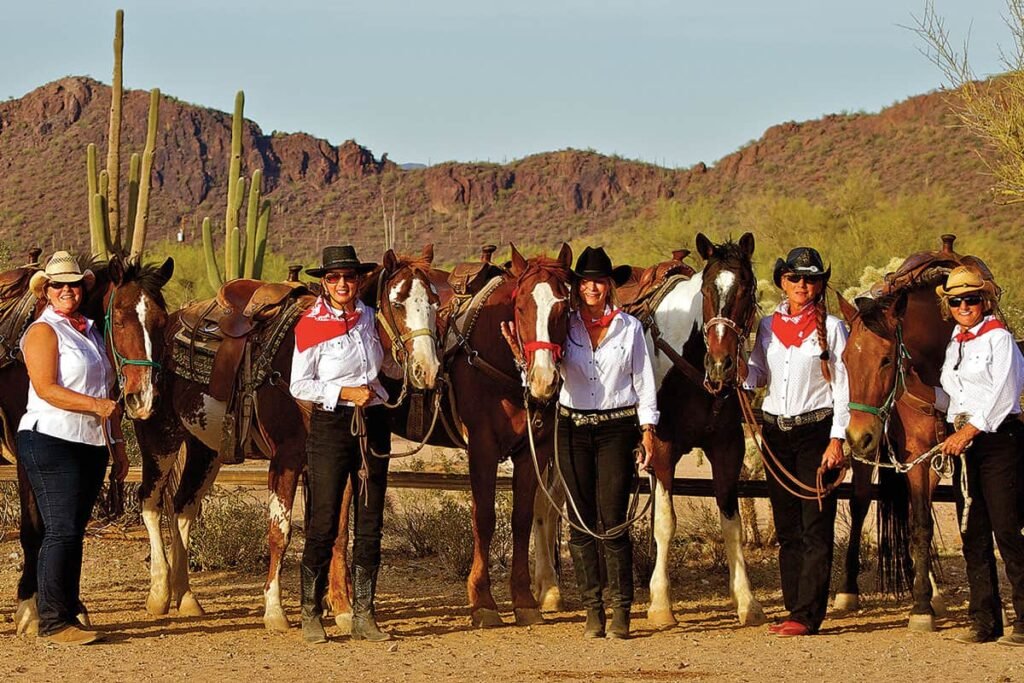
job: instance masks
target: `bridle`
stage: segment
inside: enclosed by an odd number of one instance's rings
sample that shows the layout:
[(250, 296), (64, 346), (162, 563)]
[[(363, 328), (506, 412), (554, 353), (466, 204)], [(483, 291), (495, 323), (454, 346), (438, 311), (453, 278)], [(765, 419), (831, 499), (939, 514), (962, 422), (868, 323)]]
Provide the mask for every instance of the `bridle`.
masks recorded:
[(849, 401), (849, 410), (867, 413), (879, 418), (883, 424), (883, 430), (887, 432), (893, 407), (903, 393), (907, 391), (906, 382), (907, 366), (912, 358), (904, 342), (902, 328), (902, 322), (898, 322), (895, 329), (896, 342), (893, 346), (892, 359), (896, 367), (896, 371), (893, 386), (880, 406), (874, 406), (858, 402)]
[(153, 369), (154, 374), (160, 371), (162, 366), (159, 362), (151, 359), (130, 359), (120, 353), (115, 344), (113, 330), (113, 318), (114, 302), (118, 287), (112, 286), (104, 319), (104, 330), (105, 340), (113, 358), (119, 387), (122, 391), (125, 383), (124, 366), (134, 366), (149, 367)]
[[(518, 310), (515, 303), (521, 287), (528, 274), (532, 274), (532, 269), (550, 273), (554, 279), (559, 280), (558, 276), (553, 268), (546, 268), (542, 265), (535, 268), (524, 271), (517, 280), (512, 292), (513, 316), (515, 327), (517, 344), (525, 361), (525, 367), (521, 369), (527, 372), (532, 365), (533, 358), (538, 351), (546, 350), (551, 352), (555, 363), (559, 362), (563, 354), (563, 345), (548, 341), (535, 340), (523, 342), (521, 334), (522, 327)], [(568, 296), (554, 299), (554, 303), (562, 303), (568, 301)]]
[[(714, 315), (704, 322), (702, 332), (705, 348), (709, 348), (709, 339), (712, 328), (723, 327), (736, 337), (737, 358), (735, 364), (735, 382), (740, 384), (739, 366), (745, 361), (747, 342), (752, 324), (756, 314), (757, 308), (756, 302), (752, 302), (745, 320), (739, 323), (730, 317), (719, 314)], [(724, 382), (720, 381), (712, 383), (705, 372), (703, 383), (705, 390), (712, 394), (717, 395), (724, 388)]]

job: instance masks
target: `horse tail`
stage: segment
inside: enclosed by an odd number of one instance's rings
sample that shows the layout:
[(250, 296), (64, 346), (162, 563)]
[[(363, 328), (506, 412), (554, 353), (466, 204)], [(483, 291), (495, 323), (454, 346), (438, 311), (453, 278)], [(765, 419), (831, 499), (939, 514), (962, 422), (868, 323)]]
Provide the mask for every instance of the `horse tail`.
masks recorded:
[(163, 489), (162, 496), (162, 506), (167, 519), (170, 520), (174, 513), (174, 501), (176, 494), (179, 489), (187, 458), (187, 439), (186, 443), (181, 446), (172, 461), (166, 484)]
[(877, 586), (879, 591), (898, 598), (911, 590), (913, 575), (912, 561), (909, 550), (910, 544), (910, 515), (909, 492), (905, 476), (890, 468), (879, 468), (879, 498), (877, 506), (878, 556)]

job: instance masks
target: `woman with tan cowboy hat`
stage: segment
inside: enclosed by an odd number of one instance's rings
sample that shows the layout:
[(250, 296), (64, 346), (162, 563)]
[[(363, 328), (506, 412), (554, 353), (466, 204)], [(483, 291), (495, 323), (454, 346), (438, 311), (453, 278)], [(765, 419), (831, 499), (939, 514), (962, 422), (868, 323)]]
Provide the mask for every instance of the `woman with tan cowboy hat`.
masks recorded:
[[(951, 433), (941, 445), (943, 454), (960, 457), (954, 458), (954, 482), (965, 482), (966, 494), (959, 484), (954, 487), (969, 588), (970, 629), (956, 640), (973, 644), (998, 639), (1001, 644), (1024, 647), (1024, 516), (1020, 513), (1024, 498), (1024, 473), (1021, 450), (1024, 426), (1020, 419), (1020, 398), (1024, 385), (1024, 359), (1006, 325), (996, 315), (998, 291), (996, 285), (973, 266), (960, 266), (951, 271), (944, 285), (936, 287), (944, 312), (956, 323), (941, 372), (941, 391), (937, 392), (937, 407), (945, 410), (952, 425)], [(992, 536), (1003, 559), (1010, 584), (1015, 615), (1012, 633), (1005, 635)]]
[(120, 411), (110, 396), (115, 381), (101, 332), (79, 312), (86, 290), (96, 282), (92, 271), (82, 271), (74, 258), (67, 251), (57, 251), (43, 270), (32, 275), (29, 288), (47, 305), (20, 341), (30, 381), (27, 410), (18, 427), (18, 456), (24, 466), (43, 521), (43, 537), (38, 560), (39, 635), (56, 644), (86, 644), (101, 638), (101, 633), (78, 625), (79, 595), (85, 528), (101, 487), (108, 458), (108, 443), (113, 444), (115, 476), (123, 481), (128, 465), (121, 436)]
[[(747, 368), (746, 388), (768, 387), (762, 407), (764, 418), (764, 439), (784, 468), (808, 486), (816, 486), (818, 470), (838, 468), (844, 461), (842, 445), (849, 420), (847, 375), (842, 356), (848, 334), (840, 319), (828, 314), (825, 301), (826, 287), (830, 274), (816, 249), (798, 246), (776, 262), (773, 278), (785, 297), (772, 315), (762, 318)], [(779, 547), (779, 560), (783, 597), (788, 617), (768, 630), (778, 636), (811, 635), (818, 631), (826, 613), (832, 566), (836, 496), (830, 495), (819, 501), (798, 499), (786, 491), (783, 485), (770, 475), (767, 482)]]
[[(342, 495), (350, 477), (357, 489), (353, 557), (353, 596), (352, 639), (377, 641), (390, 639), (390, 635), (380, 630), (375, 620), (374, 601), (379, 565), (388, 465), (388, 460), (361, 453), (359, 437), (352, 434), (353, 417), (358, 409), (364, 409), (368, 446), (378, 454), (390, 453), (390, 432), (382, 403), (388, 396), (378, 377), (384, 355), (376, 329), (374, 309), (363, 304), (358, 297), (364, 274), (374, 269), (377, 264), (360, 262), (353, 246), (330, 246), (323, 249), (322, 266), (305, 271), (321, 280), (322, 294), (296, 325), (290, 388), (293, 397), (314, 403), (306, 446), (308, 487), (306, 538), (300, 569), (302, 629), (306, 642), (323, 644), (327, 639), (321, 620), (333, 546), (337, 535)], [(368, 471), (365, 479), (359, 475), (364, 463)]]

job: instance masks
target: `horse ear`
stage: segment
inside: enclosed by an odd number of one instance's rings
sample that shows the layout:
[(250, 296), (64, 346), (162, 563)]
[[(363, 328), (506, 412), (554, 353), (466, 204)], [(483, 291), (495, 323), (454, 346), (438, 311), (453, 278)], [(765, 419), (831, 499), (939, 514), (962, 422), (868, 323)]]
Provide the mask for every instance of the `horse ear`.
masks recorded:
[(158, 270), (158, 279), (160, 288), (167, 284), (173, 275), (174, 269), (174, 258), (168, 257)]
[(116, 286), (121, 286), (125, 272), (125, 266), (120, 256), (114, 255), (109, 259), (107, 266), (107, 271), (110, 281)]
[(558, 255), (558, 259), (567, 269), (571, 269), (573, 256), (571, 246), (567, 243), (563, 242), (562, 246)]
[(697, 234), (696, 239), (696, 245), (697, 253), (706, 261), (710, 259), (714, 252), (714, 245), (702, 232)]
[(738, 244), (748, 257), (752, 257), (755, 247), (755, 238), (751, 232), (746, 232), (741, 237)]
[(434, 256), (434, 246), (431, 242), (430, 244), (425, 245), (422, 251), (422, 256), (424, 260), (428, 263), (432, 264)]
[(510, 243), (511, 257), (511, 271), (513, 275), (517, 277), (525, 271), (527, 267), (527, 262), (526, 260), (517, 249), (513, 243)]
[(899, 295), (894, 304), (893, 310), (896, 318), (899, 319), (903, 317), (907, 309), (908, 299), (906, 292), (904, 292)]
[(388, 249), (384, 255), (382, 264), (385, 271), (390, 273), (394, 271), (397, 264), (397, 258), (393, 249)]
[(840, 292), (835, 291), (835, 295), (842, 315), (847, 324), (852, 324), (858, 313), (858, 308), (844, 298)]

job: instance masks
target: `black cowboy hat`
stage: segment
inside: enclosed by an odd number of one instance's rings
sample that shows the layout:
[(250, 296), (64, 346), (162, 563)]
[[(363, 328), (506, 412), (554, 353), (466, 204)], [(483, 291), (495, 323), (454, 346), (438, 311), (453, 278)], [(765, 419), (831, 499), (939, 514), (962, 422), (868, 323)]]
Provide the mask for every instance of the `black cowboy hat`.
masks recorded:
[(616, 286), (621, 286), (628, 281), (632, 273), (631, 267), (625, 265), (613, 268), (611, 260), (602, 247), (593, 248), (588, 246), (583, 250), (578, 259), (573, 274), (578, 278), (582, 279), (611, 278)]
[(810, 247), (797, 247), (790, 251), (785, 260), (778, 258), (774, 267), (773, 278), (776, 287), (781, 287), (781, 279), (783, 274), (792, 273), (804, 275), (813, 278), (818, 278), (827, 283), (831, 273), (831, 265), (826, 269), (818, 251)]
[(322, 256), (322, 265), (318, 268), (312, 268), (305, 270), (306, 274), (316, 277), (323, 277), (328, 271), (345, 269), (352, 270), (358, 273), (365, 273), (374, 269), (377, 265), (376, 263), (360, 262), (356, 254), (355, 248), (349, 244), (342, 246), (328, 246), (323, 249)]

